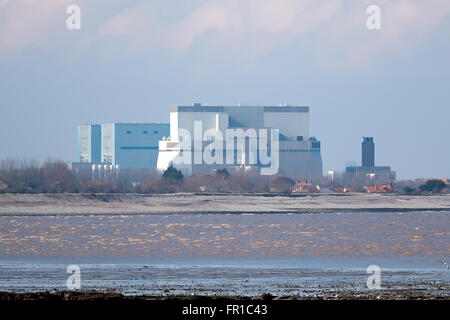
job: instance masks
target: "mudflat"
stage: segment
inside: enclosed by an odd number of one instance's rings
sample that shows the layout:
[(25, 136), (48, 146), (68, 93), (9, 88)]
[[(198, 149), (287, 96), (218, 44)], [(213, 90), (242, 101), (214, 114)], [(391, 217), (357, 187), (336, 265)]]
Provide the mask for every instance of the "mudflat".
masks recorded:
[(111, 193), (107, 194), (0, 194), (0, 215), (85, 215), (106, 214), (110, 215), (145, 214), (239, 213), (295, 213), (358, 212), (397, 212), (420, 211), (450, 211), (450, 194), (434, 195), (364, 194), (322, 194), (288, 195), (266, 194), (161, 194), (155, 195)]

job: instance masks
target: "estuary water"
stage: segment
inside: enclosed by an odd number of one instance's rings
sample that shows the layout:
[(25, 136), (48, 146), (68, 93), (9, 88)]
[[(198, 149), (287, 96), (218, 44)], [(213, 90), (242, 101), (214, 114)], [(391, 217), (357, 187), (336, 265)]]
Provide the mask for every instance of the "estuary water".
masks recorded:
[(309, 295), (321, 288), (329, 290), (342, 289), (366, 290), (367, 270), (368, 265), (376, 265), (380, 267), (383, 282), (387, 288), (436, 290), (445, 295), (449, 295), (450, 273), (448, 267), (450, 260), (450, 212), (418, 212), (278, 214), (215, 214), (101, 215), (0, 216), (0, 291), (18, 291), (66, 290), (67, 266), (76, 264), (80, 269), (82, 289), (120, 292), (126, 294), (200, 294), (255, 295), (264, 293)]

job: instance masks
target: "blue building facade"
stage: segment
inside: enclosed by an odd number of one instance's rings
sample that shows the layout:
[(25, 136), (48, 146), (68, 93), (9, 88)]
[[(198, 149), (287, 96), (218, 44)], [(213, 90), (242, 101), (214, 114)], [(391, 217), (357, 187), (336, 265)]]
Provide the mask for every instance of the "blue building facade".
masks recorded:
[(78, 127), (78, 161), (84, 163), (99, 163), (101, 160), (101, 125), (97, 124), (92, 125), (84, 125)]
[(105, 163), (109, 163), (113, 165), (119, 165), (120, 169), (139, 169), (156, 168), (159, 150), (159, 142), (164, 137), (168, 137), (170, 134), (169, 124), (143, 123), (110, 123), (101, 125), (101, 162)]

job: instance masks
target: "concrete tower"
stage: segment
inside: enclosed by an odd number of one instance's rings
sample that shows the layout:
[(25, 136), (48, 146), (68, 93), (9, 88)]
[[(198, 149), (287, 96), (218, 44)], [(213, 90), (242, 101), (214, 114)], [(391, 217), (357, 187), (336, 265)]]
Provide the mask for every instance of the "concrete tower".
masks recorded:
[(371, 168), (375, 166), (375, 150), (374, 146), (373, 137), (363, 137), (362, 146), (362, 167), (367, 168)]

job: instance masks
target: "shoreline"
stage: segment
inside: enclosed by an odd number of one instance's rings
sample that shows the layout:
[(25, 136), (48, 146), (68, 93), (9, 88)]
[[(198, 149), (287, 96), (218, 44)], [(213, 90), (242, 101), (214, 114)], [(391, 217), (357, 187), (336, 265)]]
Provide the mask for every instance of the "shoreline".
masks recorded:
[(331, 214), (348, 213), (346, 214), (355, 213), (385, 213), (389, 212), (397, 213), (420, 212), (428, 212), (443, 213), (450, 212), (450, 209), (442, 208), (426, 208), (422, 209), (408, 208), (395, 209), (389, 208), (374, 209), (368, 208), (353, 209), (347, 208), (342, 208), (338, 209), (326, 209), (298, 211), (268, 211), (262, 212), (244, 211), (238, 212), (216, 211), (204, 211), (200, 212), (192, 211), (186, 211), (169, 213), (159, 212), (135, 212), (99, 213), (79, 212), (59, 213), (48, 213), (44, 212), (36, 213), (0, 213), (0, 217), (22, 217), (45, 216), (104, 216), (134, 216), (157, 215), (166, 215), (170, 214), (175, 215), (219, 215), (223, 214), (230, 215), (255, 215), (274, 214), (278, 215), (303, 214)]
[[(131, 267), (127, 265), (121, 266), (113, 265), (108, 268), (104, 266), (90, 267), (80, 265), (81, 289), (69, 290), (66, 286), (66, 264), (47, 268), (21, 268), (15, 265), (5, 269), (7, 271), (0, 285), (0, 300), (57, 300), (61, 301), (74, 300), (105, 300), (116, 299), (120, 301), (163, 300), (196, 300), (200, 299), (259, 300), (353, 300), (357, 299), (372, 300), (393, 300), (432, 299), (449, 300), (450, 285), (447, 268), (430, 272), (401, 270), (395, 271), (381, 270), (381, 289), (368, 289), (366, 281), (368, 277), (365, 266), (362, 270), (347, 269), (295, 268), (278, 268), (260, 269), (208, 267), (204, 268), (156, 268), (141, 266)], [(16, 272), (21, 273), (19, 282), (4, 280), (8, 278), (17, 279)]]
[(189, 214), (298, 214), (313, 213), (400, 212), (426, 211), (435, 212), (450, 212), (450, 194), (432, 195), (375, 194), (311, 194), (291, 195), (269, 194), (188, 194), (184, 193), (170, 194), (132, 194), (128, 193), (94, 194), (67, 193), (57, 194), (11, 194), (5, 193), (0, 195), (0, 216), (91, 215), (108, 215)]
[(125, 302), (152, 301), (186, 301), (199, 302), (242, 301), (249, 300), (253, 301), (308, 300), (450, 300), (449, 296), (425, 292), (421, 289), (392, 289), (363, 291), (347, 289), (334, 291), (328, 290), (313, 292), (309, 295), (305, 296), (292, 295), (280, 296), (268, 294), (263, 294), (256, 296), (210, 295), (146, 295), (133, 296), (112, 292), (84, 291), (47, 291), (27, 293), (0, 292), (0, 301), (101, 301), (121, 301)]

